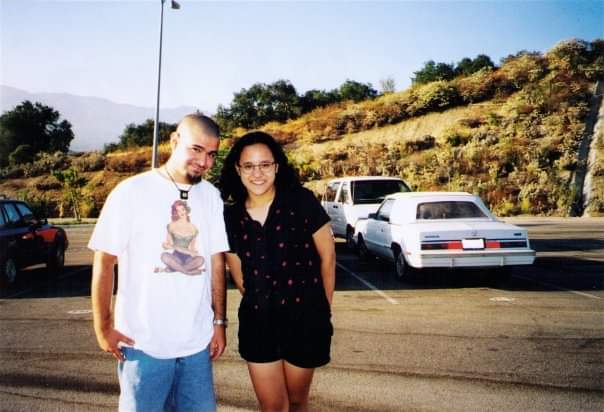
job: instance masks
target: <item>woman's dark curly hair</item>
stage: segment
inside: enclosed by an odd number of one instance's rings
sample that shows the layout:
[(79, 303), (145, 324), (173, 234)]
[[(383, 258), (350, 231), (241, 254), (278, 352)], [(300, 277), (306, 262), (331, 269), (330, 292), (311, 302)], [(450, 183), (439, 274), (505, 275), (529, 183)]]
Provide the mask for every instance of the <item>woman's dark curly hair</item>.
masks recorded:
[(222, 198), (226, 202), (243, 203), (247, 198), (247, 192), (236, 169), (240, 159), (243, 149), (248, 146), (256, 144), (262, 144), (268, 147), (278, 165), (278, 169), (275, 180), (276, 191), (289, 190), (295, 189), (301, 186), (296, 172), (290, 164), (281, 146), (267, 133), (259, 131), (255, 131), (246, 134), (237, 140), (230, 150), (224, 161), (218, 185), (220, 189)]

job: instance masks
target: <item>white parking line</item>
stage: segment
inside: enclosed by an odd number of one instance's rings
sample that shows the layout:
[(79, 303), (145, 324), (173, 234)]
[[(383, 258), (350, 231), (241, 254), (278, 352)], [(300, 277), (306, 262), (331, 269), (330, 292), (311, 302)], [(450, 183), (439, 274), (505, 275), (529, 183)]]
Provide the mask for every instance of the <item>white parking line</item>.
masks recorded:
[(336, 265), (343, 270), (354, 277), (366, 286), (385, 299), (392, 304), (399, 304), (399, 302), (394, 299), (390, 297), (373, 285), (359, 276), (355, 273), (338, 262), (336, 262)]
[(582, 296), (595, 299), (603, 299), (602, 297), (583, 292), (565, 288), (548, 282), (545, 282), (519, 275), (513, 275), (513, 277), (524, 280), (529, 281), (535, 282), (548, 287), (559, 290), (568, 292)]

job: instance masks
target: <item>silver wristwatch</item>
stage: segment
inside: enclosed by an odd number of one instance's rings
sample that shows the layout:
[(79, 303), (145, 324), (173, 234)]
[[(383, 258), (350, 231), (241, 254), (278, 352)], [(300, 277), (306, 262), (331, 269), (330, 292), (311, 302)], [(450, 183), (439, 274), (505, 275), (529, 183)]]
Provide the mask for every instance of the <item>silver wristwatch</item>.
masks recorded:
[(228, 326), (228, 319), (224, 318), (226, 319), (214, 319), (213, 321), (213, 325), (218, 325), (226, 327)]

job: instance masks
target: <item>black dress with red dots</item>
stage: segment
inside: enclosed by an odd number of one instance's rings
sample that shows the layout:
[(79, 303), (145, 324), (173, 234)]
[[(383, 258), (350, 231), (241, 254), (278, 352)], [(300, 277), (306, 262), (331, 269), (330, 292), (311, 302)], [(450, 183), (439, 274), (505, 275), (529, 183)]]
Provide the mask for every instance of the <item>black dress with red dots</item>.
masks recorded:
[(239, 352), (245, 361), (261, 363), (284, 360), (298, 367), (313, 368), (327, 364), (330, 359), (330, 347), (333, 328), (330, 320), (331, 314), (322, 281), (320, 266), (321, 261), (312, 237), (315, 232), (328, 222), (329, 218), (312, 192), (302, 187), (278, 192), (271, 205), (264, 226), (252, 219), (247, 212), (244, 204), (226, 205), (224, 214), (231, 252), (237, 254), (242, 264), (244, 293), (239, 309)]

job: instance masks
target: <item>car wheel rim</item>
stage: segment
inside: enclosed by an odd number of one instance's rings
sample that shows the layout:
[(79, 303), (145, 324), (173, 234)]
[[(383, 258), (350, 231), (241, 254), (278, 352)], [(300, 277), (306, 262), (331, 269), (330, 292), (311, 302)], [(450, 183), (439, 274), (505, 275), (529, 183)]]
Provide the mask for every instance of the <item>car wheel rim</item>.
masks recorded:
[(5, 276), (8, 283), (11, 284), (16, 280), (17, 270), (14, 261), (10, 259), (6, 262), (5, 267)]

